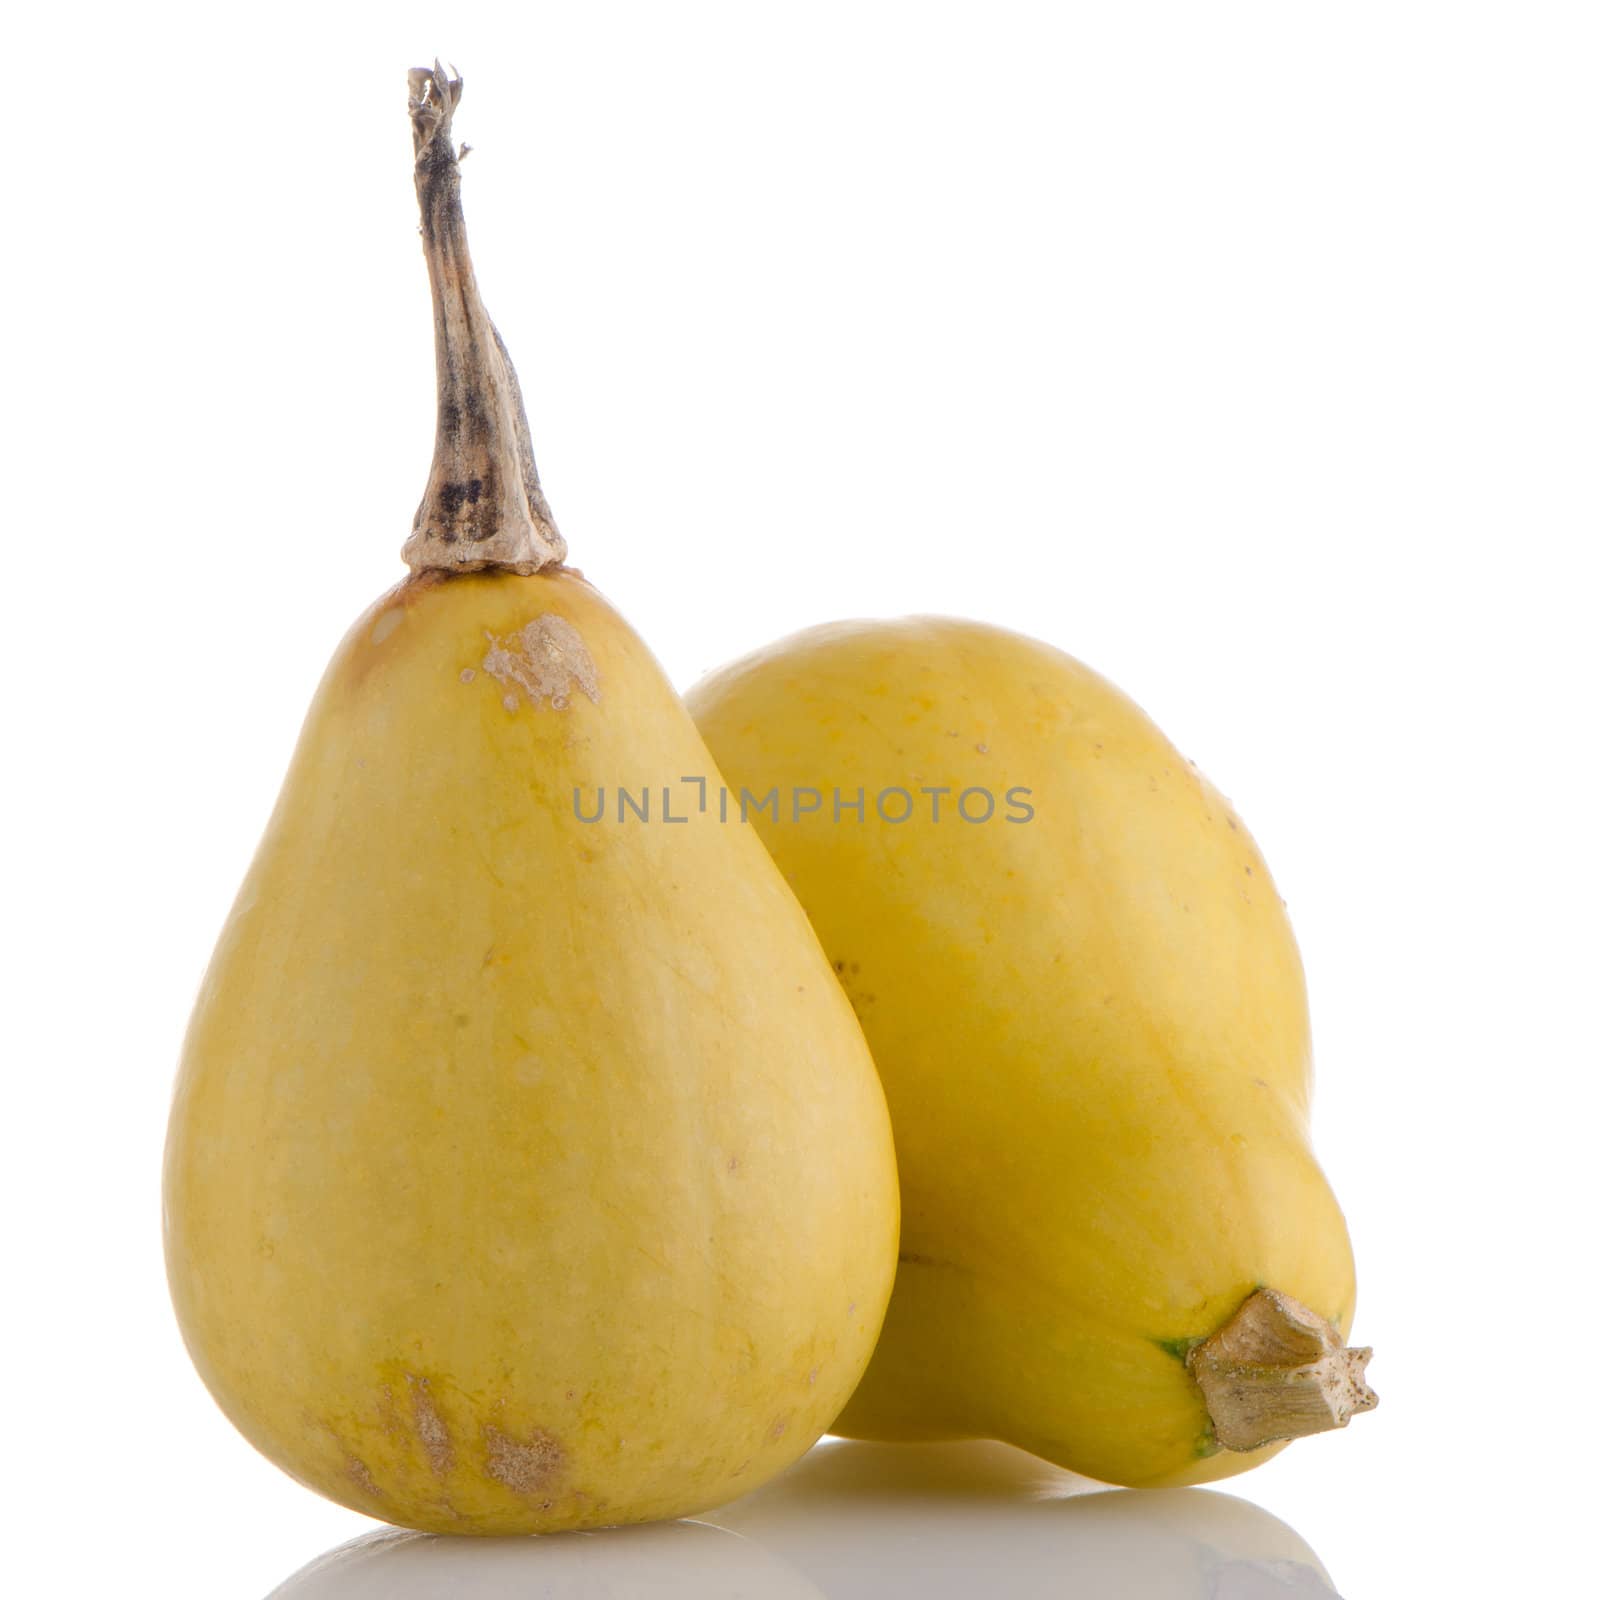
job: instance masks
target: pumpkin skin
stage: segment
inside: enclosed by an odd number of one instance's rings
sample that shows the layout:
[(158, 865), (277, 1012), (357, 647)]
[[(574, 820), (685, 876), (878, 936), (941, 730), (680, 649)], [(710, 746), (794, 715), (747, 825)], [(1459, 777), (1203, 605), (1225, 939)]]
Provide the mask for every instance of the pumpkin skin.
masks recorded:
[(295, 1477), (349, 1508), (434, 1533), (524, 1533), (685, 1515), (726, 1501), (801, 1455), (841, 1409), (869, 1359), (893, 1279), (898, 1198), (884, 1098), (857, 1023), (797, 903), (753, 834), (695, 814), (681, 826), (583, 824), (572, 792), (712, 768), (684, 707), (637, 635), (581, 577), (563, 572), (413, 578), (380, 600), (352, 627), (319, 688), (272, 820), (220, 939), (185, 1042), (164, 1171), (167, 1263), (177, 1316), (195, 1364), (223, 1410), (253, 1444)]
[[(1295, 1298), (1348, 1336), (1356, 1286), (1346, 1225), (1309, 1145), (1310, 1044), (1304, 974), (1284, 907), (1258, 849), (1230, 806), (1123, 693), (1062, 651), (997, 628), (951, 619), (835, 623), (796, 635), (714, 673), (689, 694), (689, 705), (730, 788), (823, 790), (820, 810), (749, 815), (811, 918), (860, 1018), (888, 1096), (903, 1195), (900, 1266), (885, 1329), (867, 1375), (834, 1431), (877, 1440), (996, 1437), (1087, 1475), (1123, 1485), (1182, 1485), (1231, 1476), (1282, 1448), (1221, 1449), (1186, 1357), (1264, 1285)], [(885, 820), (873, 801), (889, 789), (909, 790), (916, 803), (907, 821)], [(995, 799), (988, 821), (964, 821), (958, 798), (975, 790)], [(864, 790), (865, 816), (833, 806), (835, 787), (848, 805)], [(924, 789), (946, 788), (938, 821)]]

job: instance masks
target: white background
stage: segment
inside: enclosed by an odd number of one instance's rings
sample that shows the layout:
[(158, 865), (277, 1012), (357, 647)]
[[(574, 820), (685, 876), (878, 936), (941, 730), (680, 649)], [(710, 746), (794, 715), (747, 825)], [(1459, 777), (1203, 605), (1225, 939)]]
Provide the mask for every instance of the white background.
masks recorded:
[(546, 489), (579, 564), (649, 639), (677, 683), (792, 628), (838, 616), (943, 610), (999, 621), (1064, 646), (1126, 687), (1241, 808), (1287, 896), (1309, 969), (1318, 1047), (1317, 1147), (1350, 1216), (1381, 1410), (1227, 1485), (1295, 1527), (1349, 1597), (1584, 1590), (1594, 1398), (1595, 576), (1600, 357), (1596, 12), (1584, 4), (812, 4), (82, 7), (11, 36), (6, 73), (6, 787), (6, 1452), (13, 1559), (54, 1551), (28, 1593), (256, 1596), (365, 1523), (285, 1480), (232, 1434), (190, 1371), (167, 1308), (159, 1248), (158, 1173), (167, 1097), (186, 1012), (328, 653), (352, 617), (392, 580), (432, 449), (431, 329), (411, 181), (404, 69), (443, 53), (464, 72), (465, 196), (481, 287), (521, 370)]

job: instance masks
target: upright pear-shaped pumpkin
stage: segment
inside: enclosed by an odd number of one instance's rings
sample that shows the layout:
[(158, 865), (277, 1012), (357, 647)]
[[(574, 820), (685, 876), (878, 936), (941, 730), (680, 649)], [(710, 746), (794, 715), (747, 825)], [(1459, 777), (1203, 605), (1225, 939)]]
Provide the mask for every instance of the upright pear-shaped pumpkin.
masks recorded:
[(436, 69), (411, 75), (416, 174), (436, 315), (440, 423), (433, 473), (405, 554), (414, 574), (356, 621), (321, 684), (272, 819), (209, 968), (184, 1050), (166, 1154), (165, 1211), (170, 1286), (190, 1354), (218, 1402), (248, 1439), (294, 1476), (351, 1508), (417, 1529), (478, 1533), (541, 1531), (681, 1515), (724, 1502), (801, 1454), (843, 1406), (869, 1359), (893, 1278), (898, 1202), (884, 1098), (856, 1021), (801, 910), (754, 834), (698, 812), (678, 822), (581, 822), (575, 795), (715, 773), (689, 716), (641, 640), (574, 571), (540, 492), (514, 372), (479, 300), (467, 252), (449, 120), (461, 85)]
[(879, 1351), (837, 1430), (878, 1439), (995, 1436), (1097, 1478), (1130, 1485), (1193, 1483), (1242, 1471), (1296, 1436), (1338, 1425), (1374, 1402), (1361, 1377), (1368, 1351), (1347, 1349), (1355, 1281), (1345, 1223), (1308, 1143), (1310, 1038), (1302, 967), (1284, 909), (1260, 854), (1230, 806), (1124, 694), (1062, 652), (1000, 629), (946, 619), (814, 628), (713, 674), (688, 699), (719, 766), (736, 790), (795, 797), (781, 817), (749, 811), (811, 917), (852, 996), (886, 1085), (900, 1163), (904, 1231), (898, 1279)]

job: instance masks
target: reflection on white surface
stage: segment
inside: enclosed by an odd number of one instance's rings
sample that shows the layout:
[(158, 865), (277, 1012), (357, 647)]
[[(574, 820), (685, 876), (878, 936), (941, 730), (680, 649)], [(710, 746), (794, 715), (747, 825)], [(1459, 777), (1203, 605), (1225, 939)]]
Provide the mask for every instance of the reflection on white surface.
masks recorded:
[(1292, 1529), (1248, 1501), (1206, 1489), (1121, 1491), (1090, 1483), (1004, 1445), (982, 1442), (936, 1445), (879, 1445), (826, 1441), (778, 1480), (710, 1518), (747, 1536), (803, 1572), (831, 1600), (885, 1597), (982, 1597), (986, 1600), (1103, 1600), (1334, 1600), (1335, 1589), (1314, 1554)]
[(392, 1532), (367, 1535), (316, 1560), (275, 1590), (270, 1600), (495, 1600), (798, 1600), (1045, 1600), (1336, 1600), (1335, 1590), (1316, 1557), (1293, 1530), (1247, 1501), (1210, 1490), (1125, 1491), (1102, 1489), (998, 1444), (896, 1446), (827, 1441), (772, 1484), (700, 1521), (525, 1539), (465, 1540)]
[(527, 1538), (447, 1538), (394, 1531), (366, 1535), (322, 1556), (274, 1590), (268, 1600), (819, 1600), (823, 1592), (752, 1542), (719, 1528), (689, 1521)]

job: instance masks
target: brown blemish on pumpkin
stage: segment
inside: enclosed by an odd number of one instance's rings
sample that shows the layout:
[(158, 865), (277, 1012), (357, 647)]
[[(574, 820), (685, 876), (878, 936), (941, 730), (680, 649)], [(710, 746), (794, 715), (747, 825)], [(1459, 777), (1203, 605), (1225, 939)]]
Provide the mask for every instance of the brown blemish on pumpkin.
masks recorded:
[(384, 598), (392, 598), (399, 603), (409, 606), (431, 589), (436, 587), (450, 575), (440, 570), (431, 569), (413, 573), (395, 586)]
[(553, 710), (566, 710), (575, 691), (581, 692), (596, 704), (600, 699), (598, 671), (579, 630), (566, 618), (552, 612), (531, 618), (518, 632), (501, 637), (488, 633), (489, 646), (482, 667), (512, 692), (504, 698), (507, 709), (516, 709), (519, 688), (535, 708), (547, 702)]
[(377, 1410), (379, 1424), (384, 1433), (392, 1437), (404, 1435), (406, 1430), (397, 1408), (392, 1387), (385, 1385), (380, 1389)]
[(561, 1472), (564, 1462), (564, 1453), (558, 1439), (543, 1430), (535, 1429), (526, 1438), (519, 1438), (487, 1424), (483, 1431), (487, 1472), (492, 1478), (519, 1494), (531, 1495), (545, 1489)]
[(410, 1390), (414, 1425), (430, 1469), (439, 1477), (447, 1477), (454, 1465), (454, 1447), (447, 1427), (432, 1396), (428, 1378), (407, 1374), (407, 1382)]
[(382, 1499), (382, 1493), (376, 1484), (366, 1463), (348, 1451), (345, 1458), (346, 1474), (350, 1481), (365, 1495), (373, 1499)]
[(780, 1440), (786, 1432), (788, 1417), (780, 1417), (774, 1420), (769, 1430), (769, 1439), (773, 1442)]

